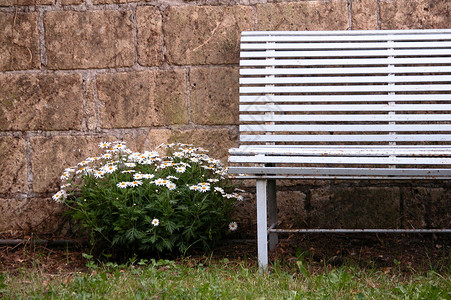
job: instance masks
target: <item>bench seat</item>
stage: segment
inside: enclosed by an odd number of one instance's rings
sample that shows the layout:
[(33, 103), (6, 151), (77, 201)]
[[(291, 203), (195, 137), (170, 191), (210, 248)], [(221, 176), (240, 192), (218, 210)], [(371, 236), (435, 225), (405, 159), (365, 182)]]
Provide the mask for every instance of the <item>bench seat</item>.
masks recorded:
[[(284, 231), (277, 228), (276, 180), (289, 178), (298, 179), (380, 179), (407, 180), (418, 179), (447, 180), (451, 178), (451, 29), (433, 29), (429, 30), (322, 31), (258, 31), (242, 33), (240, 61), (240, 146), (229, 150), (230, 173), (239, 178), (256, 179), (257, 201), (257, 228), (259, 265), (266, 268), (268, 240), (271, 249), (277, 242), (277, 233)], [(451, 232), (449, 229), (421, 229), (425, 231)], [(308, 232), (308, 228), (298, 232)], [(393, 229), (397, 233), (403, 229)]]

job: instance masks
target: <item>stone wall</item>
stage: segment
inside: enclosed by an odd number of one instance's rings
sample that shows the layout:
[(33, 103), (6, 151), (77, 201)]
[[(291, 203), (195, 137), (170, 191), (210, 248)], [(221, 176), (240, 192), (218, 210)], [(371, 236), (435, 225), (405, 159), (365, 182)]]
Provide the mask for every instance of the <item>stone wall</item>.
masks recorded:
[[(68, 229), (61, 220), (62, 209), (49, 199), (57, 189), (60, 171), (94, 152), (99, 141), (124, 139), (133, 150), (151, 149), (164, 141), (190, 142), (210, 149), (213, 155), (226, 161), (228, 148), (237, 146), (238, 66), (240, 32), (244, 30), (328, 30), (442, 28), (451, 27), (451, 2), (447, 0), (327, 0), (305, 1), (224, 0), (0, 0), (0, 233), (14, 236), (31, 233), (65, 235)], [(405, 183), (401, 186), (390, 183), (344, 182), (312, 182), (289, 182), (280, 192), (284, 223), (312, 226), (450, 226), (450, 203), (449, 188), (442, 183)], [(240, 204), (237, 216), (246, 229), (255, 225), (253, 196), (250, 192), (249, 200)], [(356, 200), (356, 193), (364, 197)]]

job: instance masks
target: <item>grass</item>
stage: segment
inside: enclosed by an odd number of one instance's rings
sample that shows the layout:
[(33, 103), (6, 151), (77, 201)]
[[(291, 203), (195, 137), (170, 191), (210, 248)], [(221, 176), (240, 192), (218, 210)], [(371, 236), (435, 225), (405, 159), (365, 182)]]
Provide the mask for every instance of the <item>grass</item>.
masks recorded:
[(399, 268), (384, 269), (368, 267), (361, 267), (350, 264), (334, 267), (326, 265), (321, 268), (315, 267), (301, 257), (296, 261), (288, 263), (275, 262), (267, 273), (260, 273), (255, 265), (246, 260), (215, 259), (211, 257), (192, 259), (188, 258), (176, 261), (164, 260), (148, 260), (132, 261), (124, 265), (113, 263), (98, 263), (86, 254), (88, 268), (83, 272), (59, 272), (52, 274), (45, 271), (37, 264), (14, 273), (0, 273), (0, 298), (5, 299), (451, 299), (451, 271), (449, 266), (444, 272), (429, 271), (425, 272), (412, 272), (408, 274)]

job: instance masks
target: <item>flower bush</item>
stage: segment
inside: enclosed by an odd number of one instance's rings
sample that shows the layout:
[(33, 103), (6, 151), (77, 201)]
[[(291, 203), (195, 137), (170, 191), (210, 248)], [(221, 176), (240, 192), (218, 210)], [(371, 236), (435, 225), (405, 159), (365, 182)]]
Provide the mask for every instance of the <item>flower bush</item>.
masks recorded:
[(208, 156), (206, 150), (182, 144), (166, 144), (159, 146), (165, 153), (163, 157), (156, 151), (147, 151), (143, 153), (133, 152), (122, 142), (105, 142), (98, 145), (106, 150), (103, 155), (89, 158), (65, 170), (61, 177), (64, 182), (60, 190), (52, 197), (55, 201), (64, 203), (69, 207), (68, 213), (90, 232), (90, 241), (94, 248), (106, 253), (133, 255), (140, 253), (159, 253), (166, 252), (184, 254), (191, 249), (199, 248), (205, 250), (209, 249), (222, 239), (228, 230), (236, 230), (237, 224), (229, 219), (236, 200), (242, 200), (242, 196), (228, 182), (227, 169), (217, 160)]

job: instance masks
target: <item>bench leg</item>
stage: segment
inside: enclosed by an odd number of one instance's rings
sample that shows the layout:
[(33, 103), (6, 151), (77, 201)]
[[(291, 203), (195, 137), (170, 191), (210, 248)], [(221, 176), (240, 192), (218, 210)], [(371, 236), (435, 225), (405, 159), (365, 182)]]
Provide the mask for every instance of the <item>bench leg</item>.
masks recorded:
[[(277, 209), (276, 186), (276, 181), (277, 180), (273, 179), (272, 180), (268, 180), (267, 185), (267, 190), (268, 212), (268, 216), (269, 226), (277, 225)], [(278, 242), (278, 234), (276, 233), (269, 233), (269, 251), (274, 250)]]
[(260, 270), (266, 270), (268, 263), (268, 245), (267, 206), (267, 180), (262, 179), (258, 179), (256, 183), (257, 209), (257, 241), (258, 259), (258, 263)]

